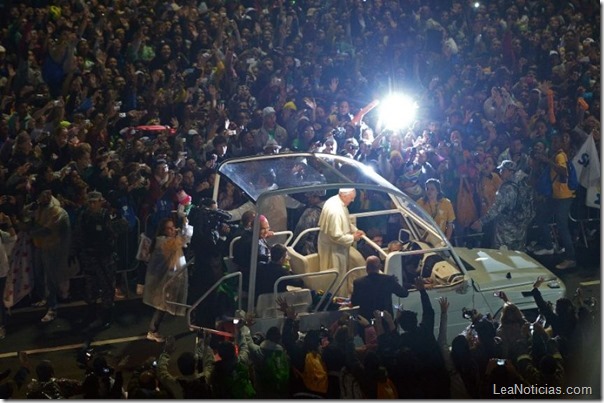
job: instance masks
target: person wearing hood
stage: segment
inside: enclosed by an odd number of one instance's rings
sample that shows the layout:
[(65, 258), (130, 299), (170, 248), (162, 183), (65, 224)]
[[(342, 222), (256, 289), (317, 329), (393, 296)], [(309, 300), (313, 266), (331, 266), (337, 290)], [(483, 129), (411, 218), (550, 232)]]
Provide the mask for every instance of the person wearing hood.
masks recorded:
[(44, 323), (52, 321), (56, 318), (59, 296), (67, 294), (69, 289), (69, 279), (75, 274), (68, 264), (70, 248), (71, 228), (68, 214), (61, 206), (59, 201), (53, 195), (49, 184), (42, 184), (36, 191), (36, 201), (30, 205), (26, 228), (30, 233), (34, 246), (34, 278), (40, 280), (40, 295), (45, 290), (43, 298), (35, 306), (47, 306), (48, 311), (41, 320)]
[(517, 208), (517, 201), (519, 197), (519, 185), (526, 179), (527, 175), (522, 171), (517, 169), (517, 164), (510, 160), (504, 160), (497, 168), (500, 174), (502, 183), (496, 194), (495, 201), (486, 213), (479, 219), (472, 224), (471, 228), (477, 231), (481, 231), (484, 224), (493, 221), (495, 224), (494, 239), (492, 244), (492, 248), (499, 249), (504, 245), (509, 250), (515, 250), (524, 251), (526, 246), (526, 235), (529, 223), (519, 222), (518, 217), (521, 215)]

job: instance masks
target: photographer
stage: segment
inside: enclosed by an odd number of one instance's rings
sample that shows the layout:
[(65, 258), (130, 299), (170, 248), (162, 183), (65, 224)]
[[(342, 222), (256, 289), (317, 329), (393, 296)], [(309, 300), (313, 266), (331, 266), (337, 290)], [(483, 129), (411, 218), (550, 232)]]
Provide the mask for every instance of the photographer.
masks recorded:
[(224, 254), (228, 249), (227, 238), (231, 231), (231, 226), (226, 222), (232, 218), (227, 212), (217, 209), (217, 203), (213, 199), (203, 198), (200, 206), (192, 208), (188, 216), (190, 224), (194, 229), (191, 243), (195, 257), (195, 261), (196, 273), (205, 273), (201, 277), (205, 280), (211, 279), (215, 282), (222, 277), (222, 258)]
[[(226, 222), (231, 219), (230, 214), (218, 209), (215, 200), (206, 198), (202, 200), (200, 206), (192, 208), (188, 216), (190, 224), (193, 228), (193, 234), (191, 240), (195, 263), (190, 282), (190, 294), (189, 301), (195, 301), (218, 280), (223, 276), (223, 259), (224, 252), (228, 246), (227, 236), (232, 229)], [(208, 325), (213, 325), (217, 314), (218, 306), (229, 306), (228, 302), (224, 305), (218, 303), (219, 294), (214, 294), (205, 301), (203, 309), (199, 309), (195, 312), (203, 316), (196, 319)]]

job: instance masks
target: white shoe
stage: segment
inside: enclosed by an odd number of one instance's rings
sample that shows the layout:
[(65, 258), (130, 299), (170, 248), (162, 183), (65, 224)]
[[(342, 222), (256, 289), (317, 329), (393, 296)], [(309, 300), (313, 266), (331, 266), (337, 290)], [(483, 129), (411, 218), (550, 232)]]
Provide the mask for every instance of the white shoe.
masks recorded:
[(574, 268), (577, 266), (576, 261), (567, 259), (555, 266), (556, 269), (561, 270), (569, 269)]
[(136, 295), (142, 295), (144, 291), (144, 285), (142, 284), (137, 284), (136, 287)]
[(547, 255), (552, 255), (554, 254), (554, 250), (553, 248), (551, 249), (542, 248), (533, 251), (533, 254), (538, 256)]
[(51, 309), (49, 309), (46, 314), (40, 321), (44, 323), (52, 321), (56, 318), (56, 311)]
[(165, 337), (164, 337), (160, 334), (157, 332), (153, 332), (149, 331), (147, 334), (146, 339), (160, 343), (166, 342), (165, 341)]

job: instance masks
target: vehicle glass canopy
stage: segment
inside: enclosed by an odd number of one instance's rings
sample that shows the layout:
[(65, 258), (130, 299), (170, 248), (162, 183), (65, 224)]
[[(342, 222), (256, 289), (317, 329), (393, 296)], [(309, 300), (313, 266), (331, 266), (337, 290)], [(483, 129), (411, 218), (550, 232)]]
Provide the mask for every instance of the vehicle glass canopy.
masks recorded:
[[(357, 189), (369, 188), (373, 187), (388, 193), (393, 206), (385, 206), (384, 209), (393, 208), (403, 208), (416, 217), (420, 217), (423, 222), (433, 228), (433, 220), (426, 212), (414, 203), (412, 199), (374, 171), (371, 167), (349, 158), (330, 154), (312, 153), (288, 153), (227, 160), (220, 165), (218, 169), (219, 174), (225, 177), (238, 187), (256, 204), (261, 194), (279, 189), (292, 189), (291, 193), (307, 192), (317, 187), (325, 189), (331, 184), (333, 189), (340, 187), (353, 187)], [(259, 176), (269, 172), (274, 180), (274, 186), (267, 188), (258, 187)]]

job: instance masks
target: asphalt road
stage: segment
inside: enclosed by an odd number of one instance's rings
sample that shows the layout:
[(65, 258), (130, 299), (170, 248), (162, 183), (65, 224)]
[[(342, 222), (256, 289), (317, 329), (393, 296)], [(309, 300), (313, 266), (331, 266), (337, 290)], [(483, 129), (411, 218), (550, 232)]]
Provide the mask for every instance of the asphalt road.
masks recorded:
[[(18, 351), (27, 351), (33, 368), (41, 359), (50, 359), (53, 363), (58, 377), (83, 378), (84, 370), (78, 366), (77, 359), (87, 341), (91, 342), (95, 354), (105, 354), (110, 364), (115, 364), (127, 354), (130, 358), (125, 369), (125, 380), (128, 381), (132, 369), (159, 355), (164, 345), (145, 339), (148, 326), (153, 310), (142, 303), (140, 298), (131, 293), (131, 298), (116, 301), (114, 321), (111, 327), (101, 331), (89, 339), (78, 324), (84, 314), (84, 302), (78, 299), (77, 291), (80, 285), (75, 280), (72, 285), (72, 294), (77, 301), (60, 305), (57, 319), (47, 324), (39, 322), (45, 312), (45, 308), (32, 308), (24, 304), (12, 312), (9, 321), (6, 338), (0, 341), (0, 371), (9, 368), (15, 373), (19, 367), (17, 356)], [(586, 297), (596, 297), (599, 301), (601, 296), (600, 277), (600, 248), (578, 249), (579, 267), (567, 271), (551, 270), (562, 278), (570, 295), (578, 286), (582, 286)], [(195, 334), (188, 330), (185, 318), (167, 315), (160, 331), (165, 335), (173, 335), (176, 339), (176, 358), (181, 351), (194, 349)], [(601, 341), (599, 346), (594, 346), (594, 351), (600, 358), (596, 367), (585, 369), (594, 387), (594, 395), (600, 398), (601, 358)], [(551, 269), (561, 260), (559, 256), (538, 257), (542, 264)], [(171, 363), (172, 368), (176, 374), (175, 358)], [(21, 397), (18, 392), (14, 397)]]

